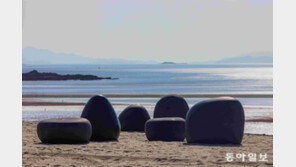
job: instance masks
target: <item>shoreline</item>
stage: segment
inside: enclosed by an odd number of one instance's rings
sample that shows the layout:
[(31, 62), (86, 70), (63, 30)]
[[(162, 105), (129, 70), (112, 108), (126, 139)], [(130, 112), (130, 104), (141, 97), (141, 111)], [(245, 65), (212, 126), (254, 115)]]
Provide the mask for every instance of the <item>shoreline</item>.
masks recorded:
[[(52, 102), (34, 101), (23, 101), (22, 104), (22, 106), (83, 106), (87, 103), (79, 102)], [(273, 121), (273, 117), (269, 117), (255, 116), (257, 117), (247, 118), (244, 120), (247, 122), (261, 122), (272, 123)], [(126, 104), (111, 104), (114, 105), (128, 105)]]
[[(206, 93), (202, 94), (177, 94), (185, 98), (212, 98), (224, 96), (230, 96), (236, 98), (273, 98), (273, 94), (267, 93), (256, 94), (246, 93)], [(22, 94), (22, 98), (89, 98), (97, 94), (34, 94), (24, 93), (26, 94)], [(100, 95), (102, 95), (108, 98), (158, 98), (171, 94), (145, 94), (147, 93), (139, 94), (140, 93), (135, 94), (131, 93), (127, 94), (128, 93), (117, 93), (111, 94), (113, 93), (105, 94), (104, 93)]]
[(51, 102), (35, 101), (22, 101), (22, 106), (83, 106), (87, 103), (79, 102)]
[[(77, 98), (85, 98), (90, 97), (93, 95), (85, 94), (74, 94), (74, 98), (71, 94), (44, 94), (40, 95), (32, 94), (25, 94), (24, 96), (23, 94), (22, 105), (24, 107), (48, 107), (55, 106), (60, 107), (58, 106), (64, 107), (71, 106), (75, 107), (78, 106), (82, 106), (82, 107), (87, 103), (83, 101), (70, 101), (66, 100), (54, 101), (48, 100), (51, 98), (59, 98), (66, 97), (74, 99)], [(274, 116), (271, 115), (267, 116), (258, 116), (246, 117), (245, 121), (248, 122), (252, 122), (257, 123), (255, 122), (269, 123), (273, 123), (273, 117)], [(116, 103), (112, 103), (112, 105), (117, 106), (121, 106), (125, 107), (132, 103), (124, 103), (118, 102)], [(144, 96), (142, 96), (138, 94), (134, 94), (134, 95), (138, 96), (133, 98), (139, 98), (139, 96), (145, 98), (148, 96), (151, 97), (151, 94), (144, 94)], [(117, 98), (121, 98), (123, 94), (104, 94), (107, 95), (111, 95), (112, 97), (116, 96)], [(149, 105), (149, 107), (154, 107), (154, 104), (146, 104), (144, 105)], [(47, 100), (40, 100), (43, 98), (50, 98)], [(205, 95), (203, 94), (198, 94), (200, 96)], [(126, 96), (131, 94), (124, 94)], [(246, 110), (249, 107), (245, 107)], [(254, 107), (250, 108), (254, 110)], [(213, 95), (218, 95), (216, 94), (210, 94)], [(163, 94), (159, 94), (157, 95), (161, 95)], [(197, 94), (193, 94), (196, 96)], [(109, 97), (111, 96), (106, 96)]]

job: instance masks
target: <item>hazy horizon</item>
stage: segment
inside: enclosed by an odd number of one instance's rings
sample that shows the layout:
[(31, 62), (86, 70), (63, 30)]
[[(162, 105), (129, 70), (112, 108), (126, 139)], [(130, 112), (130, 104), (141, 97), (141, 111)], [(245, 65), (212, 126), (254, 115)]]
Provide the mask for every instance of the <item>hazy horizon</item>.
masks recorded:
[(170, 60), (161, 62), (157, 60), (148, 60), (144, 61), (127, 59), (119, 58), (92, 58), (86, 57), (72, 53), (64, 53), (62, 52), (56, 53), (46, 49), (40, 49), (32, 47), (27, 47), (23, 49), (23, 54), (22, 58), (23, 64), (32, 65), (45, 65), (78, 64), (125, 64), (129, 65), (136, 64), (159, 64), (165, 62), (181, 63), (190, 64), (248, 64), (271, 64), (273, 61), (273, 56), (268, 53), (255, 53), (232, 57), (209, 61), (202, 61), (180, 62), (174, 62)]
[(266, 53), (272, 56), (272, 5), (272, 0), (263, 0), (259, 2), (252, 0), (217, 0), (197, 1), (189, 0), (183, 1), (177, 0), (151, 1), (147, 0), (133, 1), (95, 0), (81, 1), (65, 0), (61, 1), (57, 0), (23, 0), (23, 48), (30, 47), (49, 50), (56, 53), (76, 54), (82, 56), (92, 58), (108, 59), (113, 58), (140, 61), (148, 61), (155, 60), (159, 62), (163, 62), (167, 61), (181, 63), (210, 61), (250, 54)]

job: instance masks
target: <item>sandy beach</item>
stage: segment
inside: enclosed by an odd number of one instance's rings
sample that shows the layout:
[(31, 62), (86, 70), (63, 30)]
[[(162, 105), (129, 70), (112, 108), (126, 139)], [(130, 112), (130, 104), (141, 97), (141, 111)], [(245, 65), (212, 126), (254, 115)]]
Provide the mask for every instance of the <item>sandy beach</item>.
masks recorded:
[[(61, 144), (52, 145), (48, 144), (42, 144), (37, 136), (36, 129), (38, 121), (23, 121), (23, 166), (273, 166), (273, 135), (245, 134), (241, 146), (210, 145), (189, 145), (185, 142), (149, 142), (144, 133), (134, 132), (121, 132), (118, 141), (106, 142), (91, 142), (87, 144), (77, 144), (73, 145)], [(51, 112), (50, 107), (57, 107), (53, 110), (66, 113), (61, 107), (71, 108), (71, 106), (76, 106), (79, 114), (81, 109), (85, 104), (84, 100), (75, 101), (74, 98), (88, 98), (93, 95), (87, 94), (77, 94), (73, 95), (65, 94), (49, 94), (37, 95), (23, 94), (22, 106), (29, 107), (35, 106), (44, 107)], [(161, 97), (164, 95), (152, 94), (143, 95), (119, 94), (105, 94), (110, 98), (123, 98), (127, 97), (132, 98), (156, 98)], [(248, 122), (273, 123), (272, 115), (270, 116), (261, 116), (247, 117), (245, 121)], [(229, 94), (184, 94), (185, 97), (204, 97), (229, 96)], [(246, 154), (245, 160), (234, 158), (232, 162), (226, 161), (226, 153), (231, 153), (235, 156), (238, 154)], [(236, 94), (235, 96), (240, 97), (254, 98), (254, 97), (268, 98), (272, 97), (272, 94), (255, 95), (243, 94)], [(111, 103), (117, 109), (125, 108), (129, 103), (120, 102)], [(249, 162), (248, 153), (256, 153), (257, 157), (256, 162)], [(259, 153), (267, 154), (267, 162), (261, 162), (259, 158)], [(153, 110), (155, 104), (145, 104), (148, 110)], [(46, 112), (42, 109), (38, 109), (42, 114)]]
[[(37, 136), (36, 127), (38, 122), (28, 121), (23, 121), (22, 134), (22, 146), (23, 166), (234, 166), (273, 166), (273, 136), (265, 135), (257, 135), (245, 134), (241, 146), (205, 145), (189, 145), (185, 142), (162, 142), (158, 141), (154, 142), (149, 142), (144, 133), (134, 132), (121, 132), (118, 141), (106, 142), (91, 142), (87, 144), (73, 144), (75, 145), (59, 144), (53, 145), (41, 143)], [(246, 154), (245, 161), (235, 158), (232, 162), (228, 162), (225, 157), (227, 153), (240, 154)], [(248, 156), (249, 153), (256, 153), (257, 157), (256, 162), (250, 162)], [(259, 158), (259, 153), (267, 154), (267, 162), (261, 162)]]

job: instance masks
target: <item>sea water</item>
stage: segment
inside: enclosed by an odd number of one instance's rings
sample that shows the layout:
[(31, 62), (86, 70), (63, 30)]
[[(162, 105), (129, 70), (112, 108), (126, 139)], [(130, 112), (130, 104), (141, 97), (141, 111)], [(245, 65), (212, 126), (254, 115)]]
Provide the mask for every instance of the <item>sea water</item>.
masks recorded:
[[(138, 93), (136, 94), (149, 93), (165, 94), (172, 93), (225, 93), (272, 94), (273, 89), (272, 80), (272, 65), (180, 65), (71, 65), (52, 65), (50, 66), (23, 66), (23, 72), (27, 72), (31, 70), (35, 69), (41, 72), (53, 72), (61, 74), (90, 74), (105, 77), (120, 78), (117, 80), (76, 81), (23, 81), (23, 94), (73, 94), (86, 93), (90, 94), (111, 93)], [(73, 117), (79, 117), (84, 106), (23, 106), (23, 120), (34, 121), (50, 118)], [(273, 112), (273, 98), (238, 98), (243, 105), (247, 119), (259, 117), (266, 118), (272, 118)], [(122, 110), (130, 104), (142, 104), (148, 111), (151, 116), (153, 116), (154, 105), (160, 98), (109, 98), (114, 107), (118, 116)], [(245, 133), (262, 134), (272, 134), (273, 128), (273, 122), (258, 122), (246, 122)], [(25, 100), (53, 102), (87, 102), (88, 98), (37, 98), (31, 99), (27, 98)], [(185, 98), (190, 107), (207, 98)]]
[(87, 74), (96, 75), (102, 77), (120, 78), (117, 80), (106, 80), (84, 81), (75, 80), (59, 81), (23, 81), (23, 93), (46, 94), (69, 94), (88, 93), (92, 94), (105, 93), (187, 93), (221, 93), (225, 92), (230, 93), (272, 93), (273, 90), (272, 65), (186, 65), (181, 65), (176, 64), (172, 65), (60, 65), (38, 66), (23, 66), (23, 72), (28, 72), (34, 69), (38, 70), (40, 72), (52, 72), (60, 74)]

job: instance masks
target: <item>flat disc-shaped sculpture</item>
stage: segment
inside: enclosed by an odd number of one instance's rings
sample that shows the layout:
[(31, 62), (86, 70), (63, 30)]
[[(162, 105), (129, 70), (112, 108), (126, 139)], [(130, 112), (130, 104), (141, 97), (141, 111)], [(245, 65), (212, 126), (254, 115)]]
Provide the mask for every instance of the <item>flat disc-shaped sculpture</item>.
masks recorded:
[(44, 143), (84, 143), (89, 142), (92, 132), (92, 128), (90, 123), (87, 119), (81, 118), (63, 118), (59, 119), (49, 119), (40, 121), (37, 126), (37, 133), (40, 140)]
[(118, 116), (121, 126), (121, 130), (124, 131), (144, 131), (146, 121), (150, 119), (150, 117), (147, 111), (143, 106), (139, 105), (131, 105), (122, 111), (122, 113)]
[(154, 118), (169, 117), (180, 117), (185, 119), (186, 117), (186, 115), (189, 109), (188, 105), (184, 98), (180, 96), (174, 95), (169, 95), (160, 99), (157, 103), (154, 110)]
[(108, 100), (108, 99), (102, 96), (98, 95), (91, 97), (90, 99), (85, 106), (80, 117), (88, 119), (91, 123), (92, 127), (92, 133), (91, 140), (94, 141), (116, 140), (118, 139), (120, 131), (120, 124), (116, 114), (111, 104)]
[(145, 125), (145, 132), (146, 136), (149, 141), (183, 141), (185, 138), (185, 121), (183, 118), (177, 117), (172, 117), (168, 118), (157, 118), (148, 120)]
[(186, 139), (188, 143), (195, 143), (218, 144), (240, 144), (242, 140), (244, 131), (244, 127), (245, 119), (243, 107), (239, 101), (233, 98), (229, 97), (223, 97), (219, 98), (203, 101), (194, 105), (189, 111), (186, 118)]

